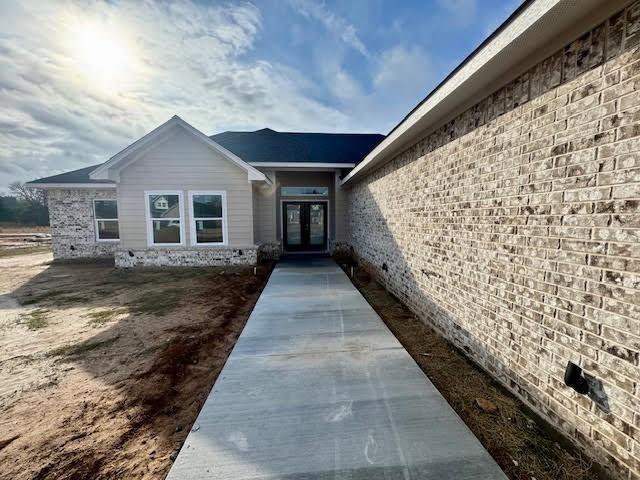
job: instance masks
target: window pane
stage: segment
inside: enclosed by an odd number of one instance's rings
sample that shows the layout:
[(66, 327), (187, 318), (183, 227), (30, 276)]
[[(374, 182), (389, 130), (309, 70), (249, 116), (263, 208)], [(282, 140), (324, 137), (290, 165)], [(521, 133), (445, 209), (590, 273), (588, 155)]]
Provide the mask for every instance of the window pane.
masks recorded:
[(95, 206), (95, 211), (96, 219), (118, 219), (117, 202), (114, 200), (96, 200), (94, 204)]
[(106, 220), (98, 220), (98, 239), (104, 240), (119, 239), (119, 227), (117, 220), (104, 221)]
[(287, 245), (301, 245), (301, 224), (300, 220), (301, 212), (301, 204), (291, 204), (286, 206), (286, 217)]
[(162, 195), (149, 195), (149, 207), (152, 218), (180, 218), (179, 203), (179, 196), (174, 194), (164, 194)]
[(310, 226), (310, 230), (309, 243), (312, 245), (324, 245), (324, 206), (319, 204), (312, 204), (309, 206)]
[(180, 243), (180, 220), (153, 220), (153, 242), (158, 244), (165, 243)]
[(193, 200), (194, 218), (209, 218), (213, 217), (220, 218), (222, 217), (222, 195), (193, 195)]
[(223, 235), (222, 220), (195, 220), (197, 243), (223, 243)]
[(281, 192), (282, 196), (293, 196), (316, 195), (328, 195), (329, 187), (282, 187)]

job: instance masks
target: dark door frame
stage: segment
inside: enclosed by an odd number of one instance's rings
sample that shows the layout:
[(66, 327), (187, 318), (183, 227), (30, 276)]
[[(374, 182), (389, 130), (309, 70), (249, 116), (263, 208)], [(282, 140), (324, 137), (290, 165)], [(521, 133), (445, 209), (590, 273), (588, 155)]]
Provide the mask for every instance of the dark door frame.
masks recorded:
[[(303, 200), (293, 199), (289, 200), (281, 199), (281, 206), (280, 211), (281, 219), (281, 235), (283, 250), (290, 253), (321, 252), (326, 252), (328, 248), (329, 218), (329, 199), (307, 199)], [(287, 248), (286, 239), (286, 213), (285, 209), (287, 204), (324, 204), (324, 241), (322, 245), (316, 247), (309, 245), (308, 241), (309, 231), (302, 231), (300, 236), (302, 236), (300, 248)], [(304, 209), (301, 209), (301, 214), (303, 214)]]

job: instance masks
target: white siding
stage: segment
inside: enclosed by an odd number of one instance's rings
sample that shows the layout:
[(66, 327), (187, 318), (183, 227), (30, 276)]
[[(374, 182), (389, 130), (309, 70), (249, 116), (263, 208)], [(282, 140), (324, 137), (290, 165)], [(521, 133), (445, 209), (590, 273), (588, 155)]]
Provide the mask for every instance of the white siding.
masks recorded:
[[(227, 194), (227, 212), (228, 238), (230, 246), (246, 247), (254, 244), (253, 225), (252, 191), (247, 172), (207, 146), (186, 132), (179, 130), (141, 158), (126, 167), (120, 172), (119, 195), (119, 205), (121, 244), (123, 248), (142, 248), (147, 247), (145, 212), (146, 205), (144, 192), (148, 190), (182, 190), (184, 194), (184, 201), (188, 202), (188, 190), (225, 190)], [(188, 204), (182, 205), (185, 222), (185, 245), (190, 246), (190, 221)]]

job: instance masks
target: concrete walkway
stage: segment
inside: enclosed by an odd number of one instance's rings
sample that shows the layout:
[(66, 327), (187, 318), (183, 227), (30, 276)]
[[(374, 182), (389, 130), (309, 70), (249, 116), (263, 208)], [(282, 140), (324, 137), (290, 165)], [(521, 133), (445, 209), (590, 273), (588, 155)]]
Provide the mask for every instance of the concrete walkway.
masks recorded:
[(169, 480), (217, 479), (306, 480), (344, 479), (355, 480), (435, 479), (440, 480), (494, 479), (507, 480), (505, 475), (408, 354), (374, 311), (332, 260), (303, 258), (280, 262), (274, 271), (168, 476)]

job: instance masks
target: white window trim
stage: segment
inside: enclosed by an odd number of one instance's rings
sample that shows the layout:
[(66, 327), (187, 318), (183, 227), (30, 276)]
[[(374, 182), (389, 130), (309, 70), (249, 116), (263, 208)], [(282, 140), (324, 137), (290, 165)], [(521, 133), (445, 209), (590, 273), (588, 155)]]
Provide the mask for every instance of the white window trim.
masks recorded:
[[(118, 206), (117, 199), (105, 198), (95, 198), (93, 201), (94, 226), (96, 242), (120, 242), (120, 229), (119, 218), (109, 219), (98, 219), (96, 212), (96, 201), (115, 201), (119, 217), (119, 210)], [(100, 239), (99, 234), (98, 221), (118, 221), (118, 239)]]
[[(226, 196), (226, 191), (189, 191), (189, 205), (191, 245), (196, 247), (217, 246), (224, 246), (228, 245), (227, 205)], [(222, 214), (223, 242), (197, 242), (196, 221), (198, 220), (194, 217), (193, 198), (196, 195), (220, 195), (222, 198)], [(221, 218), (213, 217), (197, 217), (201, 220), (216, 220)]]
[[(147, 227), (147, 245), (151, 247), (185, 246), (184, 213), (184, 199), (183, 192), (178, 190), (158, 190), (154, 191), (144, 191), (144, 201), (145, 215)], [(149, 200), (150, 196), (154, 196), (156, 195), (178, 195), (179, 201), (180, 241), (179, 243), (154, 243), (153, 238), (153, 219), (151, 216)], [(175, 220), (175, 218), (163, 218), (159, 220)]]

